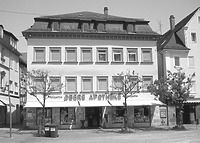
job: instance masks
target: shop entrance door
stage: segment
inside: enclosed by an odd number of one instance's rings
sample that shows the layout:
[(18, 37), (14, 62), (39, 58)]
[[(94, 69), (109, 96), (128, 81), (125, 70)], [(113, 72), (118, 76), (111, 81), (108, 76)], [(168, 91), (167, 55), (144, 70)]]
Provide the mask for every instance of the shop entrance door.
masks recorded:
[(100, 124), (101, 114), (101, 108), (99, 107), (89, 107), (85, 108), (86, 112), (85, 110), (86, 114), (85, 115), (88, 122), (88, 128), (98, 128)]

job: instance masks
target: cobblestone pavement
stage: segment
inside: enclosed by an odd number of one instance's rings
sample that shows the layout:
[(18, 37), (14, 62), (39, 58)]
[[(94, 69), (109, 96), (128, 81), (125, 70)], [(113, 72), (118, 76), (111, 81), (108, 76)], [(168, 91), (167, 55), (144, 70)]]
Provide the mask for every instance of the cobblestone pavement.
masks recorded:
[(131, 129), (132, 133), (119, 133), (120, 129), (93, 129), (87, 130), (89, 129), (81, 130), (60, 130), (58, 131), (59, 137), (55, 138), (47, 137), (37, 137), (36, 135), (37, 131), (35, 130), (20, 130), (13, 128), (12, 131), (12, 138), (10, 138), (9, 129), (10, 128), (0, 128), (0, 143), (122, 143), (120, 142), (127, 143), (133, 142), (136, 143), (158, 143), (156, 142), (163, 143), (200, 143), (200, 125), (196, 126), (197, 125), (186, 125), (184, 126), (188, 129), (184, 131), (179, 131), (171, 130), (171, 128), (170, 127), (166, 128), (143, 128)]

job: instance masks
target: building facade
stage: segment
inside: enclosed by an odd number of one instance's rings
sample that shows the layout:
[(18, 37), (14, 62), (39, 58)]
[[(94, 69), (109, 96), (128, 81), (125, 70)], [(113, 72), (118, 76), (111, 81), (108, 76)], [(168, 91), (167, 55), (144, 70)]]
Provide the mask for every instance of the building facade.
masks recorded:
[(158, 52), (159, 77), (163, 76), (164, 78), (166, 75), (168, 70), (172, 71), (172, 72), (176, 71), (175, 67), (182, 67), (187, 76), (191, 75), (195, 72), (195, 77), (192, 82), (193, 85), (190, 92), (190, 96), (186, 102), (184, 106), (184, 123), (194, 123), (195, 121), (195, 107), (200, 104), (200, 89), (198, 88), (200, 85), (200, 67), (199, 65), (200, 59), (199, 55), (198, 55), (200, 51), (199, 46), (200, 48), (200, 32), (199, 34), (200, 26), (200, 10), (198, 7), (197, 9), (187, 16), (177, 24), (175, 24), (175, 19), (174, 15), (170, 16), (170, 30), (166, 32), (158, 42)]
[[(108, 94), (114, 91), (112, 87), (118, 74), (122, 72), (134, 71), (141, 77), (143, 81), (140, 86), (142, 87), (141, 92), (128, 99), (128, 121), (129, 127), (144, 126), (158, 126), (166, 124), (166, 108), (157, 106), (162, 104), (160, 101), (156, 100), (154, 96), (147, 92), (147, 85), (158, 78), (156, 39), (158, 35), (150, 27), (147, 21), (140, 19), (127, 18), (108, 15), (108, 10), (106, 7), (103, 14), (91, 12), (80, 12), (61, 15), (48, 16), (35, 18), (35, 21), (32, 27), (22, 32), (28, 43), (27, 52), (28, 61), (27, 62), (27, 67), (29, 71), (36, 69), (44, 69), (50, 71), (50, 75), (56, 78), (53, 84), (63, 83), (65, 88), (57, 89), (46, 101), (46, 122), (58, 124), (60, 128), (68, 128), (73, 121), (73, 128), (94, 128), (102, 125), (109, 128), (114, 127), (122, 127), (123, 123), (123, 104), (124, 100), (122, 96), (117, 94)], [(32, 127), (36, 127), (38, 123), (38, 115), (41, 110), (41, 106), (33, 96), (27, 95), (26, 115), (27, 126)], [(171, 124), (175, 124), (173, 118)]]
[(20, 116), (20, 112), (19, 105), (20, 105), (19, 100), (19, 58), (20, 54), (17, 50), (17, 43), (18, 39), (11, 33), (5, 30), (4, 31), (4, 26), (0, 25), (0, 54), (1, 58), (0, 65), (0, 88), (1, 86), (0, 95), (0, 124), (2, 125), (9, 124), (10, 113), (9, 102), (9, 94), (10, 96), (11, 103), (12, 121), (14, 123), (19, 123)]

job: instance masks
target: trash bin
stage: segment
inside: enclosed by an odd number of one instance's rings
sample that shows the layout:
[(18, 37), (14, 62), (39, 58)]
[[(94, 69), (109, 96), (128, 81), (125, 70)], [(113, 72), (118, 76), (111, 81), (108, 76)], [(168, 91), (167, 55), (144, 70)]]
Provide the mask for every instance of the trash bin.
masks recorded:
[(56, 138), (57, 136), (58, 138), (58, 125), (50, 125), (50, 137)]
[(45, 125), (45, 137), (50, 137), (50, 125)]

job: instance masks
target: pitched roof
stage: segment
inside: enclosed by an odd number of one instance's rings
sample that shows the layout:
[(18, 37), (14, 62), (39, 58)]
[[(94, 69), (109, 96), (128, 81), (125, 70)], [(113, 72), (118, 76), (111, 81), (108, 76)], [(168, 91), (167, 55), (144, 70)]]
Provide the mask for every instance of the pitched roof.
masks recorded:
[(158, 41), (158, 50), (168, 49), (181, 50), (188, 50), (190, 49), (186, 47), (184, 43), (178, 35), (177, 32), (181, 29), (187, 24), (197, 11), (198, 9), (199, 11), (200, 7), (197, 8), (197, 9), (192, 12), (192, 13), (187, 16), (177, 24), (176, 24), (174, 29), (172, 30), (167, 31)]
[(104, 21), (108, 20), (106, 21), (117, 21), (134, 22), (140, 22), (149, 23), (149, 21), (145, 21), (144, 19), (128, 18), (116, 16), (103, 14), (99, 13), (92, 12), (86, 11), (82, 11), (84, 12), (79, 12), (64, 14), (48, 16), (36, 17), (35, 20), (46, 19), (51, 19), (64, 20), (71, 19), (75, 20), (73, 19), (80, 20), (87, 20), (85, 21), (89, 20)]

